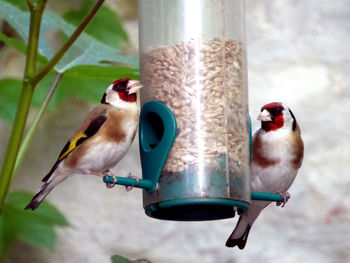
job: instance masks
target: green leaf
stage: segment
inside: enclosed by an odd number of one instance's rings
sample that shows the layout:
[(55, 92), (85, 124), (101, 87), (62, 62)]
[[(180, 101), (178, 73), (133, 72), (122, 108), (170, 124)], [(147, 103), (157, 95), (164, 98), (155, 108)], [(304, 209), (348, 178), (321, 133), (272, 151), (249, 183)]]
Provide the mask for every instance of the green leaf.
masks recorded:
[(40, 223), (39, 224), (35, 222), (32, 221), (30, 225), (29, 222), (25, 225), (26, 227), (21, 228), (21, 230), (18, 236), (19, 239), (25, 242), (34, 246), (39, 246), (47, 248), (51, 250), (53, 250), (56, 239), (56, 237), (53, 226)]
[[(0, 79), (0, 118), (6, 121), (13, 121), (15, 117), (18, 102), (22, 86), (22, 81), (18, 79), (6, 78), (4, 79)], [(35, 91), (33, 97), (32, 101), (32, 105), (37, 107), (41, 105), (43, 101), (46, 94), (46, 91), (50, 84), (49, 81), (53, 81), (49, 78), (45, 78), (38, 86)]]
[[(138, 58), (121, 55), (117, 49), (104, 44), (86, 33), (82, 33), (72, 46), (55, 67), (56, 71), (61, 73), (77, 65), (104, 65), (106, 61), (128, 64), (137, 67), (138, 65)], [(49, 11), (46, 11), (43, 16), (38, 50), (40, 54), (44, 56), (48, 59), (52, 57), (53, 53), (52, 49), (46, 40), (45, 35), (50, 32), (57, 30), (60, 30), (65, 36), (70, 36), (76, 28), (54, 13)], [(2, 1), (0, 1), (0, 17), (4, 18), (18, 33), (23, 40), (27, 41), (29, 29), (29, 13), (21, 10), (12, 5)]]
[(37, 220), (39, 219), (48, 223), (63, 226), (68, 226), (68, 223), (62, 214), (52, 205), (48, 202), (44, 201), (35, 211), (24, 210), (24, 203), (26, 206), (33, 197), (33, 193), (19, 191), (11, 194), (7, 197), (6, 204), (10, 205), (11, 209), (16, 211), (18, 213), (25, 213), (27, 217), (34, 218)]
[[(1, 40), (8, 45), (14, 48), (24, 54), (28, 53), (27, 52), (27, 45), (22, 42), (19, 41), (13, 38), (8, 37), (2, 33), (0, 31), (0, 40)], [(39, 54), (38, 59), (39, 62), (43, 63), (47, 63), (48, 59), (43, 56)]]
[[(115, 62), (132, 65), (132, 66), (137, 67), (138, 65), (138, 58), (133, 57), (129, 57), (121, 55), (117, 49), (104, 44), (98, 40), (83, 32), (73, 45), (61, 60), (55, 68), (59, 72), (63, 72), (75, 66), (80, 65), (104, 65), (106, 61)], [(48, 11), (44, 15), (44, 24), (43, 28), (47, 30), (47, 31), (59, 28), (65, 35), (69, 36), (74, 31), (75, 27), (71, 25), (66, 22), (60, 17), (53, 13)]]
[(4, 209), (0, 215), (0, 239), (1, 243), (0, 248), (0, 257), (2, 257), (6, 254), (16, 238), (18, 238), (27, 243), (37, 246), (45, 247), (51, 249), (53, 248), (56, 238), (55, 232), (54, 230), (55, 226), (68, 226), (68, 222), (60, 212), (53, 206), (46, 201), (44, 201), (37, 210), (33, 211), (24, 210), (24, 208), (32, 198), (34, 194), (23, 192), (14, 192), (9, 194), (6, 200)]
[[(94, 18), (86, 28), (85, 32), (104, 43), (111, 46), (115, 48), (119, 47), (121, 43), (128, 41), (128, 36), (124, 28), (120, 19), (107, 5), (103, 5), (98, 12)], [(82, 6), (80, 10), (67, 12), (64, 16), (64, 19), (68, 22), (74, 25), (78, 26), (80, 22), (88, 13), (94, 5), (95, 1), (86, 1)]]
[(22, 84), (20, 80), (12, 79), (1, 79), (0, 82), (0, 118), (1, 118), (7, 121), (12, 121), (14, 120), (18, 101)]
[[(4, 217), (0, 214), (0, 259), (4, 258), (5, 255), (9, 248), (13, 242), (15, 238), (15, 233), (13, 233), (12, 229), (7, 226), (8, 227), (5, 227), (6, 225), (4, 221)], [(1, 259), (0, 262), (2, 262)]]
[[(29, 28), (30, 16), (28, 11), (24, 11), (19, 9), (11, 3), (7, 3), (2, 0), (0, 3), (0, 17), (7, 21), (17, 32), (23, 41), (27, 42), (29, 34)], [(47, 58), (51, 57), (53, 53), (52, 49), (47, 42), (43, 36), (39, 38), (39, 53)], [(41, 27), (41, 36), (45, 35), (47, 33)], [(43, 22), (42, 25), (43, 27)]]
[(1, 1), (7, 2), (17, 7), (22, 10), (28, 10), (28, 6), (25, 0), (3, 0)]
[(132, 261), (122, 256), (118, 255), (113, 255), (111, 258), (111, 262), (114, 263), (131, 263)]
[(17, 40), (10, 37), (8, 37), (1, 32), (0, 33), (0, 40), (1, 40), (8, 45), (11, 46), (22, 53), (24, 53), (25, 54), (27, 49), (27, 45)]
[(83, 65), (72, 68), (64, 73), (65, 77), (75, 78), (94, 79), (102, 79), (107, 81), (111, 83), (115, 80), (121, 78), (140, 79), (139, 70), (134, 68), (117, 66), (104, 66), (86, 65)]

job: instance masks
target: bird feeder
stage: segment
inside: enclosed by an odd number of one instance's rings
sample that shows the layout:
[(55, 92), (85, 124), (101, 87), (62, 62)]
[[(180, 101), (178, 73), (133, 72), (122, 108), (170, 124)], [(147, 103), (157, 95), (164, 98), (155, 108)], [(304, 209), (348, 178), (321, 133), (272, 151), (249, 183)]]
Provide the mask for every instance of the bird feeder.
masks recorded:
[[(212, 220), (232, 217), (248, 208), (251, 199), (277, 201), (281, 201), (281, 196), (277, 194), (259, 193), (250, 193), (250, 172), (249, 169), (251, 132), (249, 126), (244, 11), (244, 0), (148, 0), (139, 2), (139, 38), (141, 79), (143, 86), (141, 93), (141, 108), (139, 131), (140, 151), (143, 177), (138, 183), (136, 179), (118, 177), (117, 184), (128, 185), (143, 188), (143, 204), (146, 214), (154, 218), (185, 221), (194, 220)], [(113, 182), (112, 178), (104, 177), (105, 182)]]
[[(141, 70), (141, 80), (144, 87), (141, 94), (141, 102), (145, 107), (148, 102), (157, 101), (167, 106), (174, 115), (177, 126), (177, 135), (161, 171), (157, 190), (151, 193), (144, 190), (144, 206), (148, 215), (163, 219), (186, 220), (202, 220), (228, 218), (234, 215), (233, 207), (240, 209), (247, 208), (250, 201), (249, 176), (249, 122), (246, 77), (246, 57), (244, 37), (244, 8), (242, 0), (162, 0), (140, 1), (139, 26)], [(147, 137), (161, 137), (162, 132), (170, 128), (163, 124), (166, 120), (156, 110), (146, 114), (141, 114), (140, 138), (141, 158), (148, 155), (156, 159), (159, 153), (155, 149), (159, 146)], [(144, 129), (143, 125), (144, 121), (153, 123), (151, 129)], [(145, 166), (160, 164), (146, 162)], [(170, 138), (163, 138), (171, 144)]]

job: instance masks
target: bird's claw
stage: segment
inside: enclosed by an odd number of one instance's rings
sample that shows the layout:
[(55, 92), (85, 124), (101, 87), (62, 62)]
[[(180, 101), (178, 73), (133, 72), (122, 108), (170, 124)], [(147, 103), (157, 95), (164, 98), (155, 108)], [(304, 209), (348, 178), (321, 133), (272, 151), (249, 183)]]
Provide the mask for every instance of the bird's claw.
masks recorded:
[(127, 192), (131, 191), (134, 187), (136, 185), (138, 185), (140, 178), (131, 174), (130, 172), (128, 176), (126, 177), (131, 178), (137, 179), (136, 180), (136, 184), (131, 186), (125, 186), (125, 188)]
[(107, 190), (108, 189), (110, 189), (114, 187), (117, 182), (117, 178), (116, 177), (112, 172), (108, 171), (107, 172), (106, 170), (105, 175), (109, 176), (113, 178), (113, 183), (106, 183)]
[(278, 202), (277, 201), (276, 206), (279, 206), (284, 207), (290, 197), (291, 197), (289, 193), (287, 192), (281, 192), (277, 193), (280, 194), (282, 196), (283, 200), (284, 201)]

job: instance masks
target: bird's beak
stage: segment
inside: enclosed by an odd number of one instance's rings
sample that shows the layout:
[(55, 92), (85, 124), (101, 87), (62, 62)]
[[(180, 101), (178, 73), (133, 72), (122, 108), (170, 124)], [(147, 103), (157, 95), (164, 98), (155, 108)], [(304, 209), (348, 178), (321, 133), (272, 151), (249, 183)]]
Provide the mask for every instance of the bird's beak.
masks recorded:
[(140, 82), (141, 81), (135, 80), (130, 80), (128, 83), (128, 85), (126, 90), (128, 91), (128, 95), (136, 93), (141, 87), (142, 89), (142, 86)]
[(257, 119), (263, 122), (272, 121), (271, 115), (270, 112), (265, 109), (260, 113), (260, 114)]

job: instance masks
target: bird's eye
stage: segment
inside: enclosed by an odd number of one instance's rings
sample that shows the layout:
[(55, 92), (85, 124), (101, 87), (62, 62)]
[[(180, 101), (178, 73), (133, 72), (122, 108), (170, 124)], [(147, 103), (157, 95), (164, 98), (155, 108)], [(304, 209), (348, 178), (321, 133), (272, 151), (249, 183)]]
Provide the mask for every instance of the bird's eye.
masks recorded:
[(125, 91), (125, 87), (123, 86), (126, 86), (121, 83), (118, 83), (113, 86), (113, 90), (117, 92), (121, 91)]
[(272, 108), (269, 110), (270, 112), (273, 116), (277, 116), (281, 114), (283, 110), (283, 108), (281, 107), (274, 107), (276, 108)]

